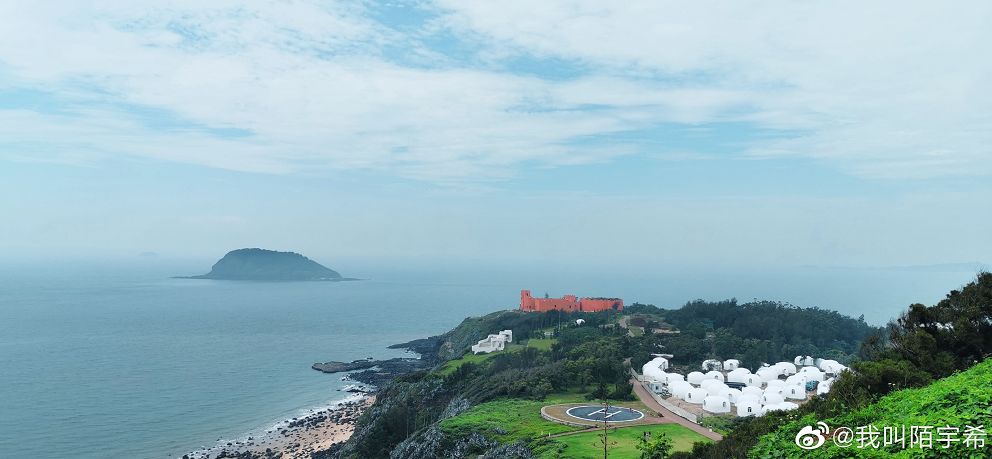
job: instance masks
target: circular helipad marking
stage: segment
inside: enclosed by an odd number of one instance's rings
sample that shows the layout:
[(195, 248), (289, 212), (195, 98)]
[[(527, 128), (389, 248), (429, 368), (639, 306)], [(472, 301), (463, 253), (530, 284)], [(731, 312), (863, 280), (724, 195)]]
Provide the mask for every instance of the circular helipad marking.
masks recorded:
[(644, 417), (643, 413), (636, 409), (626, 407), (612, 406), (607, 410), (603, 405), (588, 405), (573, 407), (566, 410), (566, 414), (577, 419), (594, 422), (603, 422), (604, 420), (609, 423), (629, 422), (638, 420)]

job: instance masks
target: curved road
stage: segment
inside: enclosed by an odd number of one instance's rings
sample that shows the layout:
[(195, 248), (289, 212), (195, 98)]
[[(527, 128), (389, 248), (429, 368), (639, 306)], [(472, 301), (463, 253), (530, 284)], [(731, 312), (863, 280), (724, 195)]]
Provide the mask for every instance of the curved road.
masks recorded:
[(649, 408), (655, 411), (675, 423), (679, 424), (715, 441), (722, 440), (722, 435), (679, 416), (660, 405), (640, 382), (632, 378), (631, 383), (633, 384), (634, 392), (640, 400), (643, 403)]

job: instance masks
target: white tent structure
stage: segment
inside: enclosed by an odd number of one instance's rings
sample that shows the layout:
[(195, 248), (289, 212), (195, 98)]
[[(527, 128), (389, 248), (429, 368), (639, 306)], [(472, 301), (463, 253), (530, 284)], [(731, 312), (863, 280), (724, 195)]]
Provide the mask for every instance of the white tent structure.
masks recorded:
[(708, 412), (715, 413), (729, 413), (731, 409), (731, 402), (726, 398), (714, 395), (711, 395), (704, 398), (703, 403), (703, 409)]
[(738, 369), (740, 364), (740, 361), (736, 359), (729, 359), (724, 361), (723, 362), (723, 369), (726, 371), (732, 371)]
[(704, 389), (711, 395), (719, 395), (725, 391), (731, 389), (727, 385), (721, 382), (715, 382), (709, 385)]
[(689, 390), (683, 400), (690, 403), (697, 404), (702, 404), (704, 400), (707, 396), (707, 392), (703, 389), (699, 388), (694, 388)]
[(762, 396), (761, 401), (764, 405), (772, 405), (780, 403), (785, 401), (784, 397), (780, 394), (776, 392), (770, 392), (766, 391)]
[(784, 387), (783, 394), (787, 399), (803, 400), (806, 398), (806, 394), (805, 385), (792, 385)]
[(759, 401), (755, 399), (747, 399), (736, 402), (737, 416), (741, 417), (752, 416), (757, 416), (761, 407), (761, 405)]
[(742, 389), (742, 394), (747, 395), (751, 395), (759, 399), (763, 395), (764, 391), (760, 387), (754, 386), (749, 386)]
[(707, 378), (716, 380), (722, 383), (724, 380), (724, 376), (722, 372), (718, 371), (710, 371), (705, 374), (706, 379)]
[(742, 395), (741, 390), (735, 389), (729, 387), (723, 391), (718, 395), (722, 396), (728, 399), (732, 403), (736, 404)]
[(683, 381), (672, 381), (668, 386), (670, 391), (672, 395), (681, 399), (685, 399), (688, 392), (693, 389), (691, 385), (687, 382)]
[(692, 371), (687, 376), (687, 381), (691, 384), (698, 385), (705, 379), (705, 375), (703, 373), (696, 371)]

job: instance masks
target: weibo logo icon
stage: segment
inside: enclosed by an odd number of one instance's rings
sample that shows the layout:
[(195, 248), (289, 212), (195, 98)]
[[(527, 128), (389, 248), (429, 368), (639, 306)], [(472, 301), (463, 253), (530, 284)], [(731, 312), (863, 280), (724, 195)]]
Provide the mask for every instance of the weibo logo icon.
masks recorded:
[(813, 426), (805, 426), (798, 432), (794, 440), (796, 445), (805, 450), (811, 450), (821, 447), (825, 441), (824, 435), (829, 434), (829, 428), (825, 422), (818, 422), (815, 429)]

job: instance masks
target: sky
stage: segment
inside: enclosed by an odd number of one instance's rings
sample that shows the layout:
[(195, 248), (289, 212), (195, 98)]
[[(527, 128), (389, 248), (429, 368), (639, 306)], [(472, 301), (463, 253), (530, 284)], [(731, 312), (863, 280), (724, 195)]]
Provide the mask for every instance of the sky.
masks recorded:
[(321, 259), (344, 257), (569, 262), (606, 258), (621, 264), (893, 266), (992, 260), (992, 58), (992, 2), (783, 2), (391, 1), (49, 1), (0, 3), (0, 252), (10, 257), (160, 254), (165, 257), (218, 257), (230, 249), (249, 246), (298, 251)]

